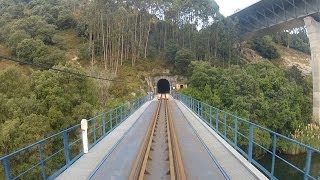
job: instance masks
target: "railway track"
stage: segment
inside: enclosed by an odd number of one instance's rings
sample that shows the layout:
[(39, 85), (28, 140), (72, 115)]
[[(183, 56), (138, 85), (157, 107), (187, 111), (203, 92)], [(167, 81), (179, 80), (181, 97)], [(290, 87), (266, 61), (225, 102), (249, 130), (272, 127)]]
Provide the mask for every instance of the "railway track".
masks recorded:
[(155, 113), (154, 113), (152, 122), (150, 124), (145, 137), (144, 138), (144, 142), (140, 150), (131, 172), (129, 179), (134, 180), (138, 179), (139, 180), (148, 179), (152, 180), (159, 179), (182, 180), (186, 179), (186, 177), (181, 156), (173, 122), (172, 119), (170, 108), (169, 109), (170, 104), (166, 98), (160, 98), (158, 102), (157, 108)]

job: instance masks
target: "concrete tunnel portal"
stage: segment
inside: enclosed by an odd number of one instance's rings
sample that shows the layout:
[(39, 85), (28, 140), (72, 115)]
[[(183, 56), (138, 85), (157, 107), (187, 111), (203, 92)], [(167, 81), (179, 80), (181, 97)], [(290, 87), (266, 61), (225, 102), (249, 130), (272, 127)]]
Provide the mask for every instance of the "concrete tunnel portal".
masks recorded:
[(160, 79), (157, 83), (157, 93), (161, 94), (165, 94), (170, 93), (170, 84), (168, 80), (166, 79)]

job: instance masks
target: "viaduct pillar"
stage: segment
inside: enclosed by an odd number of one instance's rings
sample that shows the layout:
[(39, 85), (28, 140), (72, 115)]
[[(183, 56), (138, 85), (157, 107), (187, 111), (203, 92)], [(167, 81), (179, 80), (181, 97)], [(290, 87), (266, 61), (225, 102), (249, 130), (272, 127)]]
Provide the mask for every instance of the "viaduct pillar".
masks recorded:
[(315, 19), (311, 17), (307, 17), (304, 19), (309, 39), (311, 48), (311, 54), (312, 60), (311, 64), (312, 68), (313, 84), (313, 122), (318, 124), (319, 126), (320, 124), (320, 23), (315, 20)]

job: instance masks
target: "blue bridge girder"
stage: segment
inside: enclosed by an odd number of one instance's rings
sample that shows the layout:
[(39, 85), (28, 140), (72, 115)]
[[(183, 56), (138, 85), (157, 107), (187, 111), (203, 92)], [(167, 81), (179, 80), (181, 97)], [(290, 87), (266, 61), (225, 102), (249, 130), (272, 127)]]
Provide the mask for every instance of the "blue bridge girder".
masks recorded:
[(320, 0), (262, 0), (232, 15), (231, 18), (238, 19), (240, 27), (240, 34), (243, 39), (247, 39), (253, 36), (266, 35), (264, 34), (272, 33), (292, 28), (305, 26), (303, 19), (308, 16), (312, 16), (314, 19), (319, 20), (320, 4)]

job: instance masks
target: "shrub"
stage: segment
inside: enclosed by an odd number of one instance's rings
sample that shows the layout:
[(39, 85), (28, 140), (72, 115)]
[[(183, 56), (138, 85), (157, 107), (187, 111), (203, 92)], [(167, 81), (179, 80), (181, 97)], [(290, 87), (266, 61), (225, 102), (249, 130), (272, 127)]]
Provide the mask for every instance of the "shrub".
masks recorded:
[(276, 59), (281, 57), (280, 53), (279, 53), (277, 48), (275, 44), (270, 36), (266, 36), (262, 38), (258, 38), (254, 40), (253, 45), (253, 49), (257, 51), (262, 57), (269, 59)]
[(191, 50), (187, 49), (181, 49), (176, 53), (175, 62), (175, 67), (178, 74), (182, 75), (186, 75), (188, 71), (188, 67), (193, 59), (194, 59), (194, 57)]
[(178, 50), (178, 48), (176, 44), (172, 42), (169, 42), (165, 50), (165, 58), (168, 63), (173, 64), (174, 64), (176, 54)]

